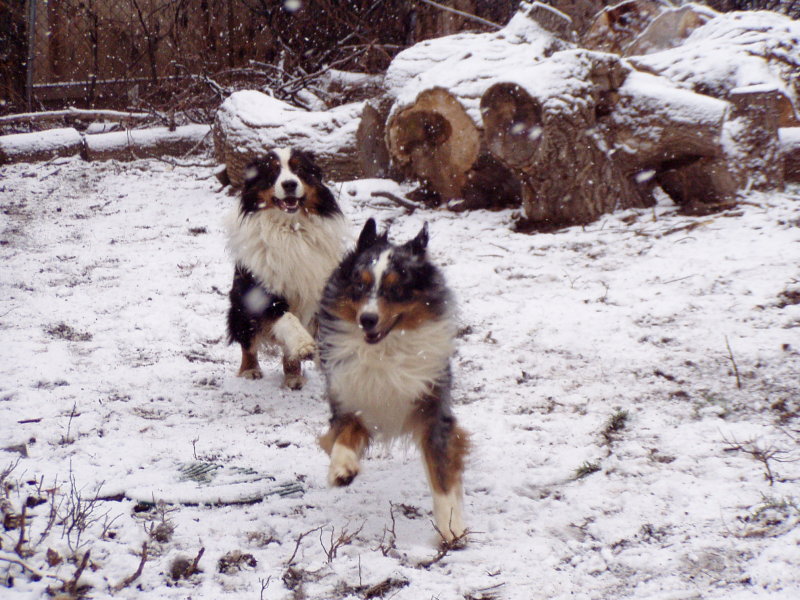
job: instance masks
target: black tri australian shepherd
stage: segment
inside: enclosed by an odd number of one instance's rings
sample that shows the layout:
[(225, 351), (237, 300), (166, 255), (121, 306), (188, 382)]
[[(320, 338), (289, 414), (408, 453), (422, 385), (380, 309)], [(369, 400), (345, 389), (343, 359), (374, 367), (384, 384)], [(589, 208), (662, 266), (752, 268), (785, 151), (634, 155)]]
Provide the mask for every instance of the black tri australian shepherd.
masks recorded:
[(330, 457), (329, 483), (334, 486), (347, 486), (359, 473), (359, 461), (371, 442), (410, 437), (421, 451), (432, 493), (435, 524), (444, 541), (449, 542), (465, 533), (462, 512), (462, 476), (469, 435), (457, 425), (450, 406), (450, 363), (456, 326), (453, 300), (441, 273), (426, 257), (428, 238), (427, 225), (413, 239), (401, 245), (390, 244), (387, 231), (377, 235), (375, 220), (369, 219), (362, 230), (355, 250), (347, 254), (326, 284), (320, 307), (319, 356), (326, 378), (328, 396), (332, 413), (329, 431), (318, 440)]
[(325, 282), (344, 254), (348, 229), (346, 221), (330, 190), (322, 182), (323, 175), (310, 153), (288, 148), (276, 148), (246, 167), (244, 185), (238, 207), (231, 214), (227, 223), (229, 249), (236, 262), (228, 315), (229, 343), (239, 342), (242, 355), (238, 376), (257, 380), (263, 376), (258, 360), (258, 350), (262, 344), (277, 344), (283, 351), (284, 384), (291, 389), (300, 389), (304, 384), (300, 361), (313, 358), (316, 350), (314, 339), (315, 317)]

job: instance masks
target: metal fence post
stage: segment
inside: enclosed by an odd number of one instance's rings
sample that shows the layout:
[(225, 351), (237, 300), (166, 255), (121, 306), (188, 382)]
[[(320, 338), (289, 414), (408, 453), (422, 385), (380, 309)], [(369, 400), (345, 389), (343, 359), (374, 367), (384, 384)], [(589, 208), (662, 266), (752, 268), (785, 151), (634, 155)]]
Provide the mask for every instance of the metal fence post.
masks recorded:
[(29, 0), (28, 5), (28, 46), (26, 71), (26, 105), (28, 113), (32, 111), (33, 93), (33, 82), (34, 68), (35, 46), (36, 14), (36, 6), (37, 0)]

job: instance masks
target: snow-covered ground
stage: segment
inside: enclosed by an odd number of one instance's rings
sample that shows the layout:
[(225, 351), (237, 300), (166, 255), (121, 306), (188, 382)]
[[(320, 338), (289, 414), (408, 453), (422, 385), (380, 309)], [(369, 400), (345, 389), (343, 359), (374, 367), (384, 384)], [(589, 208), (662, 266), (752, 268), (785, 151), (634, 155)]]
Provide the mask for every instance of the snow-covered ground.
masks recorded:
[[(66, 559), (91, 553), (80, 581), (94, 598), (238, 598), (555, 599), (797, 599), (800, 587), (800, 188), (773, 195), (753, 195), (737, 209), (708, 217), (683, 217), (670, 204), (612, 215), (586, 227), (530, 236), (510, 232), (511, 213), (405, 212), (371, 198), (371, 191), (403, 192), (393, 182), (374, 180), (335, 184), (345, 211), (357, 228), (369, 215), (391, 224), (394, 238), (404, 240), (429, 221), (432, 257), (442, 265), (460, 303), (462, 326), (454, 362), (456, 412), (475, 442), (465, 475), (469, 546), (437, 558), (428, 491), (419, 457), (412, 448), (375, 449), (352, 487), (332, 490), (325, 483), (327, 459), (314, 440), (325, 429), (328, 409), (319, 372), (311, 365), (303, 392), (281, 390), (277, 357), (268, 358), (263, 381), (237, 379), (238, 348), (225, 344), (224, 324), (231, 267), (220, 224), (235, 199), (219, 190), (208, 168), (176, 168), (159, 161), (93, 163), (62, 158), (51, 163), (0, 167), (0, 334), (0, 473), (19, 461), (3, 482), (4, 515), (18, 515), (27, 498), (25, 543), (11, 521), (0, 535), (0, 596), (11, 600), (42, 597), (45, 588), (68, 588), (78, 566)], [(182, 465), (222, 465), (210, 485), (180, 481)], [(236, 505), (290, 483), (301, 492)], [(149, 545), (140, 577), (125, 585), (137, 570), (144, 541)], [(203, 547), (197, 573), (183, 575)], [(38, 581), (12, 560), (22, 562), (44, 576)]]

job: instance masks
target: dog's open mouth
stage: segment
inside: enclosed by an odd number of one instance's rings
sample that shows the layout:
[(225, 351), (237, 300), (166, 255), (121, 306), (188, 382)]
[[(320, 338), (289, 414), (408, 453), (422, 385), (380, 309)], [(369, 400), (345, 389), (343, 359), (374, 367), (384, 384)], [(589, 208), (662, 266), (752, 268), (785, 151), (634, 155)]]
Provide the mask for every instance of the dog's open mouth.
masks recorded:
[(365, 331), (364, 336), (364, 340), (369, 344), (376, 344), (383, 340), (395, 327), (401, 319), (401, 315), (397, 315), (396, 317), (389, 327), (382, 330), (377, 330)]
[(275, 202), (278, 207), (285, 212), (290, 213), (294, 213), (298, 211), (300, 207), (302, 198), (298, 197), (290, 196), (292, 197), (275, 198)]

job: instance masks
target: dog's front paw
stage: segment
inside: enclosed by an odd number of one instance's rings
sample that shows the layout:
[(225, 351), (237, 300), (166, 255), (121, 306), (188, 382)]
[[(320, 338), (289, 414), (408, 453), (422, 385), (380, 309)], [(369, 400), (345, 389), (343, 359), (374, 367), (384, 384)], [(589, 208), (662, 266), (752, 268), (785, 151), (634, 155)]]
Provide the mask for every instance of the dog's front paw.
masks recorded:
[(317, 352), (316, 344), (310, 335), (308, 340), (304, 340), (301, 344), (295, 351), (293, 359), (301, 360), (313, 360)]
[(301, 390), (303, 387), (306, 381), (305, 377), (301, 374), (297, 373), (290, 373), (284, 375), (284, 384), (288, 389), (293, 390)]
[(263, 379), (263, 371), (258, 367), (254, 367), (256, 368), (242, 369), (239, 371), (237, 376), (246, 379), (252, 380)]
[(331, 461), (328, 474), (328, 484), (335, 487), (341, 487), (349, 485), (359, 473), (359, 462), (358, 457), (355, 452), (346, 446), (339, 444), (334, 444), (331, 454)]

